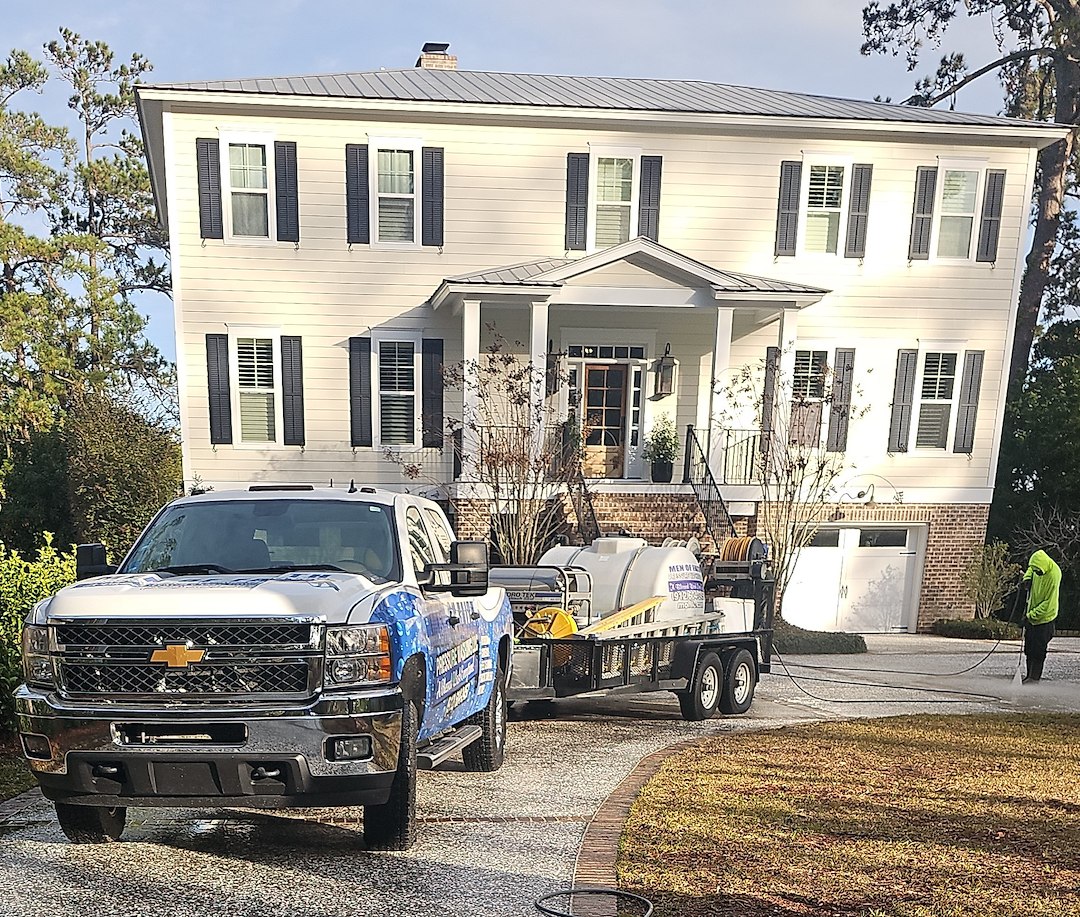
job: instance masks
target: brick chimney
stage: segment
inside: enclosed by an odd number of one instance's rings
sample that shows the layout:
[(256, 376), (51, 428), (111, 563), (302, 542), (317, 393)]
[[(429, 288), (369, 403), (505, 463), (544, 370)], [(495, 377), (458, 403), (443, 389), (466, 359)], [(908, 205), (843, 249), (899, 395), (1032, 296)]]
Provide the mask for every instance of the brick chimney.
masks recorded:
[(457, 70), (457, 57), (448, 53), (449, 43), (437, 42), (428, 42), (423, 45), (421, 54), (414, 67), (425, 69), (452, 70)]

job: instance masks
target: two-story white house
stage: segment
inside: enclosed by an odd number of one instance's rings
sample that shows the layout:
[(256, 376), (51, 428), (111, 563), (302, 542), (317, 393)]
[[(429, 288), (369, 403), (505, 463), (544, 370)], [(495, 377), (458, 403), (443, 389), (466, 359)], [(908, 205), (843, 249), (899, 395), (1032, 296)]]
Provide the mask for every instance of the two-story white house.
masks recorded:
[[(445, 441), (444, 416), (468, 410), (470, 396), (445, 389), (441, 367), (483, 354), (493, 333), (521, 342), (536, 365), (559, 364), (567, 382), (536, 393), (586, 424), (585, 467), (594, 504), (605, 525), (653, 538), (688, 535), (705, 526), (688, 466), (704, 455), (739, 530), (752, 532), (760, 491), (747, 468), (761, 430), (721, 425), (717, 391), (743, 366), (764, 363), (823, 409), (811, 413), (814, 435), (851, 461), (829, 522), (804, 552), (784, 610), (790, 620), (825, 629), (912, 630), (967, 606), (958, 579), (972, 546), (984, 537), (1001, 432), (1007, 366), (1037, 150), (1063, 135), (1063, 128), (1002, 118), (691, 81), (554, 76), (462, 71), (441, 46), (432, 46), (412, 68), (316, 76), (141, 86), (139, 110), (158, 207), (170, 236), (185, 480), (219, 488), (259, 480), (413, 487), (385, 450), (415, 457), (456, 507), (463, 534), (486, 534), (485, 505), (464, 495), (461, 464)], [(675, 421), (682, 442), (672, 484), (653, 483), (641, 452), (644, 439), (661, 414)], [(855, 391), (866, 409), (850, 412)]]

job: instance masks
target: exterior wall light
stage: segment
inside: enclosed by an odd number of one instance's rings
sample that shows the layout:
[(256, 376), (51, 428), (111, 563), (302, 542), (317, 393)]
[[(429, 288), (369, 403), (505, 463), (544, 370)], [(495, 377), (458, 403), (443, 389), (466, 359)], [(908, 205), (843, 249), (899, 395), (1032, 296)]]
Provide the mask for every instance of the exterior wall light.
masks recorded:
[(654, 363), (654, 391), (653, 398), (659, 399), (674, 394), (677, 361), (670, 354), (670, 343), (666, 343), (664, 355)]

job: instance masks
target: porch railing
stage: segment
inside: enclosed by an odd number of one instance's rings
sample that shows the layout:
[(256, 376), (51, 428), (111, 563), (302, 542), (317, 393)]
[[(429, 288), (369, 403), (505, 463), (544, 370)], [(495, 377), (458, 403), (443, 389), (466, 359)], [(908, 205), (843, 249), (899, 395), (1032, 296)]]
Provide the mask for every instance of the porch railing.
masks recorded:
[[(761, 479), (761, 430), (743, 429), (723, 429), (712, 431), (716, 448), (709, 449), (711, 460), (711, 468), (718, 483), (733, 485), (758, 484)], [(702, 431), (697, 431), (701, 442)]]
[(735, 527), (710, 466), (707, 447), (703, 445), (693, 425), (686, 428), (683, 483), (691, 485), (704, 518), (707, 532), (717, 547), (726, 537), (735, 535)]

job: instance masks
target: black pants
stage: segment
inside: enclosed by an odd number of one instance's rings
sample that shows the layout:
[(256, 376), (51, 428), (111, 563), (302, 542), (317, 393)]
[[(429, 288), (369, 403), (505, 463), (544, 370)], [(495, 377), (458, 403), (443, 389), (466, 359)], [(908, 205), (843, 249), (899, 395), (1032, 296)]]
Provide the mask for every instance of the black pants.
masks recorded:
[(1024, 631), (1024, 651), (1026, 658), (1027, 679), (1037, 681), (1041, 679), (1048, 646), (1055, 633), (1055, 622), (1051, 621), (1037, 625), (1027, 624)]

